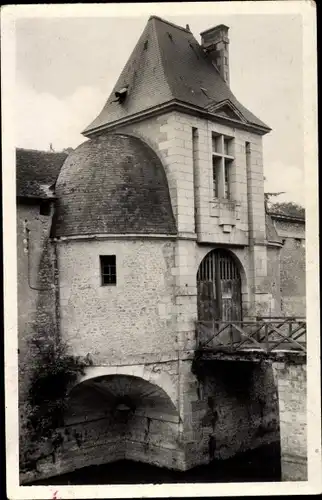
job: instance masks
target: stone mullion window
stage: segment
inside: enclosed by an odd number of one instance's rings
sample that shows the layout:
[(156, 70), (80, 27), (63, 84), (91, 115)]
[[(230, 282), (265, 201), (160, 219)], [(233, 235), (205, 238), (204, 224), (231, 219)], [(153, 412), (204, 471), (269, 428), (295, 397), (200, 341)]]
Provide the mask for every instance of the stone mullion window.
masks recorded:
[(214, 198), (225, 199), (230, 199), (231, 195), (231, 171), (233, 164), (234, 156), (232, 155), (233, 143), (233, 139), (222, 135), (213, 135), (213, 141), (212, 139), (213, 149), (212, 153), (213, 163), (213, 188)]
[(225, 196), (225, 164), (224, 159), (222, 156), (220, 159), (219, 166), (220, 164), (218, 175), (218, 197), (220, 198), (224, 198)]

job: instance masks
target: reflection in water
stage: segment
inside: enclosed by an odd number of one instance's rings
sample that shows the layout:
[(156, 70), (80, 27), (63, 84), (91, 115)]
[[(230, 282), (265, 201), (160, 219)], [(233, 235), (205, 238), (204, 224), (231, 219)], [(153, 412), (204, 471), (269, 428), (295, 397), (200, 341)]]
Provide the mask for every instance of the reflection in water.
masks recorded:
[(151, 465), (138, 462), (123, 460), (104, 465), (87, 467), (73, 472), (33, 483), (35, 485), (75, 485), (98, 484), (128, 484), (151, 483), (200, 482), (247, 482), (280, 481), (280, 448), (278, 444), (261, 447), (254, 451), (244, 453), (231, 459), (223, 461), (214, 460), (210, 464), (197, 467), (184, 472), (170, 470)]

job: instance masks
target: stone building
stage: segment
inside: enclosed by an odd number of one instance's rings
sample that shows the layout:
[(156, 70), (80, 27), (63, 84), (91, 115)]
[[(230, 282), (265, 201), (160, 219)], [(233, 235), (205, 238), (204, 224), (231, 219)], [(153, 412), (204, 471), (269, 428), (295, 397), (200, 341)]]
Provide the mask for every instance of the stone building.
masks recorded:
[(281, 300), (281, 310), (285, 316), (305, 316), (306, 311), (305, 298), (305, 287), (306, 283), (305, 274), (305, 220), (303, 216), (296, 216), (285, 213), (269, 213), (275, 227), (278, 235), (283, 245), (280, 252), (280, 278)]
[[(21, 425), (33, 355), (28, 342), (36, 333), (44, 340), (51, 333), (67, 343), (72, 355), (91, 358), (92, 364), (70, 393), (63, 440), (54, 462), (47, 458), (38, 460), (37, 471), (25, 471), (24, 480), (51, 476), (82, 467), (126, 458), (182, 470), (274, 442), (289, 442), (282, 433), (297, 435), (299, 453), (289, 461), (301, 469), (305, 461), (305, 403), (301, 404), (305, 375), (302, 364), (291, 372), (285, 364), (222, 359), (195, 371), (196, 321), (247, 321), (259, 316), (304, 315), (304, 276), (293, 286), (290, 259), (300, 259), (304, 274), (303, 248), (289, 256), (287, 231), (295, 224), (277, 217), (265, 213), (262, 138), (271, 129), (238, 102), (230, 88), (228, 27), (221, 25), (203, 32), (200, 45), (189, 30), (151, 16), (101, 113), (83, 132), (87, 140), (68, 155), (17, 149), (19, 346)], [(299, 420), (281, 422), (278, 406), (278, 381), (289, 373), (294, 383), (293, 393), (298, 395)]]

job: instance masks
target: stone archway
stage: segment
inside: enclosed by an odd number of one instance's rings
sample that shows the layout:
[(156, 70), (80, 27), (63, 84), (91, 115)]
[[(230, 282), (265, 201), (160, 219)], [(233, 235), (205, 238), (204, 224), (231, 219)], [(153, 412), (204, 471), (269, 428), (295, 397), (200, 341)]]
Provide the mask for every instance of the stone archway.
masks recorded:
[[(152, 419), (156, 419), (175, 423), (179, 423), (179, 415), (175, 405), (167, 393), (159, 386), (140, 377), (126, 374), (110, 374), (93, 377), (83, 379), (83, 381), (74, 386), (69, 395), (70, 404), (66, 419), (70, 421), (77, 419), (77, 415), (81, 416), (84, 410), (96, 409), (95, 401), (99, 402), (100, 414), (110, 414), (115, 418), (129, 416), (125, 421), (129, 422), (132, 416), (139, 416)], [(91, 396), (95, 393), (96, 397), (87, 399), (86, 395)], [(90, 407), (84, 409), (84, 404)], [(80, 401), (83, 406), (79, 406)]]
[(227, 249), (214, 249), (207, 254), (201, 262), (197, 274), (197, 289), (198, 319), (205, 321), (242, 321), (242, 287), (240, 270), (235, 258)]
[(166, 370), (160, 368), (161, 364), (153, 364), (145, 365), (140, 365), (107, 366), (90, 366), (85, 369), (85, 373), (78, 379), (77, 384), (80, 384), (88, 380), (105, 376), (121, 375), (125, 375), (142, 379), (158, 387), (163, 390), (165, 394), (169, 397), (176, 408), (179, 409), (178, 404), (178, 399), (177, 386), (175, 381)]
[(93, 465), (100, 465), (121, 460), (138, 461), (172, 469), (180, 469), (184, 460), (183, 449), (180, 444), (180, 418), (175, 404), (163, 388), (143, 378), (127, 374), (119, 374), (115, 373), (106, 375), (83, 377), (83, 381), (75, 385), (69, 392), (67, 409), (65, 413), (64, 426), (60, 430), (62, 442), (55, 459), (55, 463), (48, 464), (47, 477), (59, 475)]

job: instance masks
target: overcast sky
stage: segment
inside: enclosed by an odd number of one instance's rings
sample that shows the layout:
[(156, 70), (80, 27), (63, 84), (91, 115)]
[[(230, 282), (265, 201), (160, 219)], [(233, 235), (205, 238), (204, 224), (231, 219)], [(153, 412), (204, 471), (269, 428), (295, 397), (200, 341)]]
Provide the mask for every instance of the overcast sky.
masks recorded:
[[(154, 14), (153, 9), (147, 16), (132, 18), (33, 18), (16, 20), (16, 146), (21, 147), (47, 150), (51, 142), (55, 150), (79, 145), (85, 139), (80, 133), (99, 113), (148, 20), (149, 14)], [(264, 168), (266, 179), (265, 191), (287, 191), (279, 200), (289, 200), (305, 205), (303, 185), (303, 146), (302, 31), (300, 15), (247, 15), (233, 16), (165, 16), (168, 20), (185, 27), (187, 23), (196, 38), (200, 42), (200, 32), (217, 24), (224, 23), (230, 27), (230, 77), (232, 90), (239, 101), (273, 129), (264, 139)]]

